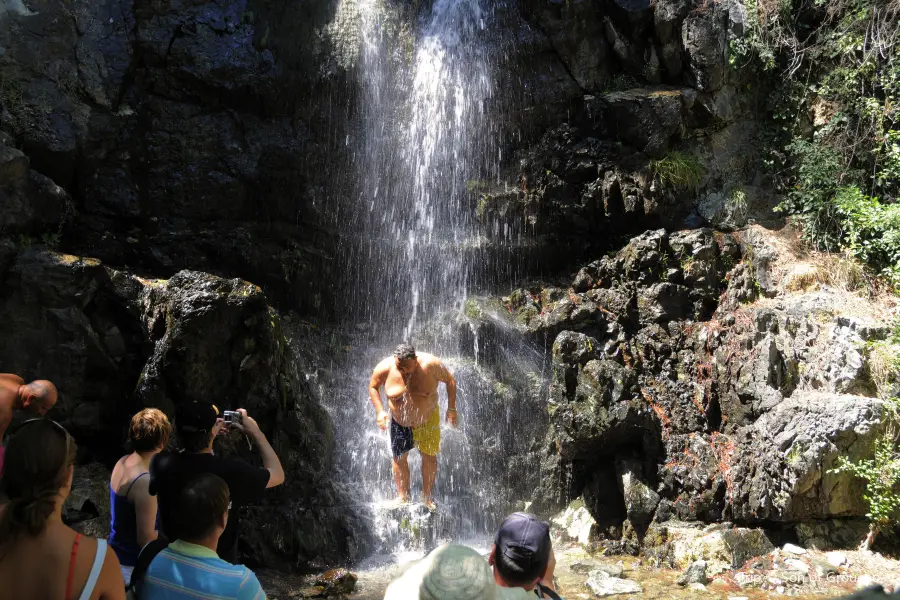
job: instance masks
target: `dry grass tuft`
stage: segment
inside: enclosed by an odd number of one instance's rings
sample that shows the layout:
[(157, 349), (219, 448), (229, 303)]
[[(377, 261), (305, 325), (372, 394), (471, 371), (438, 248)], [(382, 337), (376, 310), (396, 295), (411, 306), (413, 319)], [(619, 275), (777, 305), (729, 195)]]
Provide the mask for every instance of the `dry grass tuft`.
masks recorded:
[(848, 292), (859, 292), (866, 297), (875, 298), (888, 291), (882, 282), (855, 258), (846, 255), (827, 253), (811, 252), (805, 261), (796, 263), (788, 270), (783, 280), (784, 291), (793, 292), (809, 291), (825, 286)]
[(887, 399), (892, 396), (893, 385), (900, 375), (900, 344), (894, 344), (887, 342), (878, 342), (870, 345), (867, 360), (867, 366), (870, 377), (878, 392), (879, 397)]

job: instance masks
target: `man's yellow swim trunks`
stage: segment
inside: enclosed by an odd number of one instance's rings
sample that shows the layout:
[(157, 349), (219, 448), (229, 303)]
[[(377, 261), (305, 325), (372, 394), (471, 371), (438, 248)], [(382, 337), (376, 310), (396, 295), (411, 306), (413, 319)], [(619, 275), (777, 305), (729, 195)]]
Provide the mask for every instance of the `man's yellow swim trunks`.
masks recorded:
[(425, 423), (415, 428), (400, 426), (392, 417), (390, 429), (391, 446), (394, 457), (399, 457), (414, 448), (418, 449), (421, 453), (431, 456), (437, 455), (440, 450), (440, 408), (436, 406), (431, 415)]

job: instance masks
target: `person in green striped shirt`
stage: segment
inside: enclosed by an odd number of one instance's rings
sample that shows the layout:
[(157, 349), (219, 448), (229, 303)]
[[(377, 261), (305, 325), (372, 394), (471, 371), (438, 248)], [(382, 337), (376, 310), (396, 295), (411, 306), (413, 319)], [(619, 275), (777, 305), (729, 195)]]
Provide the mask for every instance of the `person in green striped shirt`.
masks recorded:
[(230, 494), (226, 482), (216, 474), (204, 473), (189, 482), (180, 495), (178, 518), (181, 538), (173, 542), (153, 559), (148, 568), (139, 594), (140, 600), (265, 600), (266, 596), (255, 574), (246, 567), (232, 564), (218, 557), (216, 549), (219, 538), (226, 527), (230, 505)]

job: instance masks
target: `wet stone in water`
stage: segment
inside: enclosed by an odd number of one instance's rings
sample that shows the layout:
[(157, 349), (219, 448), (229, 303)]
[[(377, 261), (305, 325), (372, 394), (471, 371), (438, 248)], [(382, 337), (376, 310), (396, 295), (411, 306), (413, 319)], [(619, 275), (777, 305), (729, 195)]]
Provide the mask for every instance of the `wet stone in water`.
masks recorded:
[(355, 588), (357, 580), (357, 576), (346, 569), (340, 568), (330, 570), (319, 576), (316, 580), (316, 588), (321, 587), (326, 595), (345, 594), (351, 593)]

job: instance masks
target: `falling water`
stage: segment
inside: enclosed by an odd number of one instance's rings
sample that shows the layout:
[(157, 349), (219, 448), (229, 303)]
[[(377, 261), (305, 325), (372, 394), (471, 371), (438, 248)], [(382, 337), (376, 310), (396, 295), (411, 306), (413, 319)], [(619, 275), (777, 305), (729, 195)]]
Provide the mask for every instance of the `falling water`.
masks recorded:
[[(508, 389), (482, 367), (483, 342), (476, 331), (457, 319), (487, 258), (474, 218), (474, 201), (468, 189), (472, 182), (497, 179), (499, 166), (498, 125), (486, 110), (495, 91), (490, 53), (493, 0), (438, 0), (409, 16), (409, 4), (382, 0), (357, 0), (361, 32), (359, 127), (353, 143), (359, 193), (352, 221), (348, 223), (347, 267), (355, 275), (346, 292), (357, 324), (347, 324), (342, 334), (353, 350), (347, 363), (334, 367), (339, 375), (321, 383), (320, 395), (335, 424), (338, 477), (352, 487), (358, 502), (368, 507), (383, 554), (419, 553), (438, 540), (468, 541), (486, 538), (501, 514), (514, 504), (505, 487), (506, 456), (527, 451), (528, 436), (518, 441), (513, 409)], [(367, 394), (370, 372), (400, 341), (413, 341), (419, 350), (435, 354), (453, 370), (458, 382), (459, 430), (443, 426), (436, 494), (439, 510), (432, 516), (420, 506), (398, 511), (381, 508), (396, 495), (391, 475), (388, 435), (375, 427), (375, 413)], [(416, 451), (409, 453), (413, 498), (421, 496), (420, 462)], [(508, 361), (528, 364), (525, 370), (540, 369), (541, 356), (523, 357), (518, 350)], [(443, 385), (440, 391), (442, 421), (447, 404)]]

